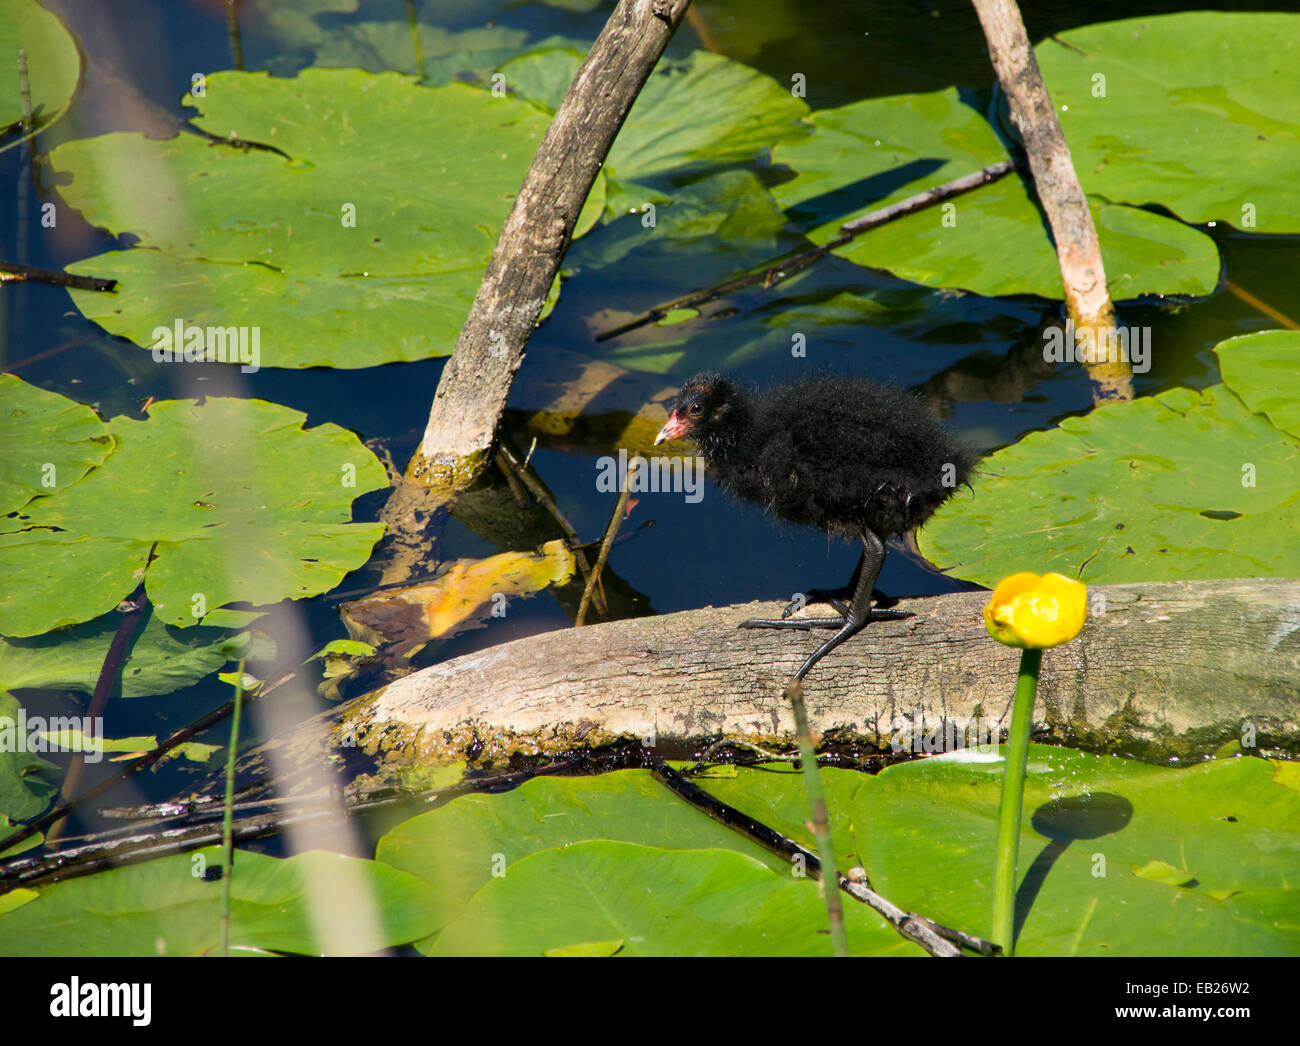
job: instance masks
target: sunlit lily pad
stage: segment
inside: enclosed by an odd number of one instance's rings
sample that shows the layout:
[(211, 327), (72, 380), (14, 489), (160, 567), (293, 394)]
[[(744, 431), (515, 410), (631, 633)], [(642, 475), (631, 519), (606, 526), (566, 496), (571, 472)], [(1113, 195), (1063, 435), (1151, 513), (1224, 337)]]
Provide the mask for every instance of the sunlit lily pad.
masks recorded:
[[(622, 938), (622, 954), (828, 954), (824, 909), (815, 883), (791, 863), (746, 840), (684, 804), (643, 771), (621, 771), (592, 778), (537, 778), (508, 793), (466, 795), (397, 826), (380, 840), (376, 857), (421, 876), (436, 887), (435, 922), (446, 932), (417, 943), (419, 950), (437, 954), (534, 954)], [(710, 790), (811, 846), (802, 778), (787, 766), (768, 773), (741, 771), (742, 781), (705, 781)], [(859, 954), (903, 954), (914, 951), (875, 915), (860, 909), (849, 913), (853, 947)], [(845, 811), (866, 778), (844, 770), (825, 774), (831, 806)], [(523, 895), (551, 898), (533, 905), (534, 916), (507, 926)], [(734, 904), (749, 913), (728, 930), (714, 924)], [(836, 836), (846, 868), (855, 863), (850, 832)], [(599, 914), (618, 895), (626, 900), (613, 906), (624, 915)], [(660, 906), (670, 902), (678, 914), (665, 921)]]
[(0, 516), (24, 506), (32, 497), (46, 494), (76, 481), (105, 460), (113, 450), (113, 439), (94, 411), (85, 405), (27, 383), (10, 373), (0, 376), (0, 471)]
[[(440, 934), (430, 954), (530, 956), (590, 947), (597, 941), (621, 940), (619, 954), (673, 956), (828, 956), (832, 952), (827, 935), (821, 931), (827, 913), (814, 882), (776, 873), (754, 858), (726, 850), (665, 849), (597, 839), (539, 852), (514, 864), (505, 876), (491, 880), (469, 903), (464, 914)], [(844, 919), (853, 955), (899, 954), (911, 949), (875, 916), (860, 905), (847, 904)]]
[[(189, 853), (40, 887), (38, 899), (0, 916), (0, 955), (117, 956), (189, 956), (214, 954), (219, 944), (224, 883), (204, 880), (203, 869), (222, 865), (219, 847)], [(407, 942), (428, 932), (429, 885), (417, 877), (382, 864), (313, 850), (284, 860), (250, 851), (237, 851), (232, 885), (230, 944), (304, 955), (368, 953)]]
[[(6, 133), (22, 120), (23, 112), (22, 91), (17, 68), (17, 58), (20, 47), (26, 51), (28, 84), (36, 130), (43, 130), (64, 114), (76, 90), (80, 76), (80, 59), (76, 44), (58, 17), (33, 0), (0, 0), (0, 55), (4, 56), (5, 75), (0, 76), (0, 133)], [(0, 148), (0, 152), (17, 145), (22, 138), (5, 142)]]
[[(46, 635), (26, 639), (0, 638), (0, 689), (35, 688), (75, 689), (88, 693), (93, 691), (121, 617), (112, 612), (97, 619)], [(228, 631), (202, 627), (181, 631), (165, 626), (152, 611), (129, 651), (129, 659), (124, 663), (118, 693), (125, 698), (173, 692), (221, 669), (231, 658)]]
[(569, 580), (575, 568), (574, 555), (562, 539), (548, 542), (534, 552), (506, 552), (480, 559), (458, 559), (445, 564), (434, 582), (382, 591), (341, 605), (340, 611), (351, 635), (372, 647), (394, 643), (394, 651), (409, 657), (433, 639), (450, 637), (471, 629), (485, 627), (486, 618), (502, 614), (511, 599), (526, 597)]
[(1300, 370), (1300, 331), (1274, 329), (1228, 339), (1215, 347), (1225, 382), (1252, 412), (1265, 415), (1276, 427), (1300, 438), (1300, 382), (1296, 379)]
[[(0, 572), (22, 581), (0, 595), (0, 634), (30, 636), (102, 615), (131, 593), (144, 575), (149, 549), (156, 544), (155, 560), (148, 566), (146, 591), (160, 621), (176, 625), (193, 625), (210, 611), (236, 600), (261, 605), (325, 592), (366, 559), (383, 526), (350, 523), (352, 499), (388, 483), (381, 465), (353, 434), (330, 424), (303, 430), (304, 414), (266, 402), (211, 398), (204, 402), (166, 401), (153, 404), (148, 419), (114, 418), (103, 429), (118, 442), (113, 455), (83, 478), (33, 501), (0, 524)], [(42, 433), (30, 433), (29, 453), (40, 458)]]
[[(1032, 746), (1023, 817), (1018, 905), (1029, 902), (1016, 954), (1193, 955), (1294, 954), (1300, 942), (1298, 881), (1300, 870), (1300, 795), (1275, 783), (1272, 762), (1256, 758), (1230, 758), (1183, 769), (1160, 767), (1044, 746)], [(873, 827), (862, 834), (865, 862), (878, 889), (905, 908), (924, 907), (930, 916), (949, 925), (983, 927), (988, 916), (1003, 765), (1000, 761), (972, 761), (957, 755), (890, 767), (862, 788), (852, 809), (853, 822)]]
[(160, 142), (135, 134), (113, 134), (65, 143), (50, 154), (54, 169), (72, 174), (59, 190), (93, 225), (139, 237), (139, 248), (87, 258), (69, 269), (120, 280), (114, 293), (72, 292), (77, 306), (111, 332), (153, 348), (159, 341), (158, 328), (174, 325), (257, 328), (263, 367), (361, 367), (450, 353), (508, 212), (549, 118), (528, 103), (461, 84), (429, 89), (396, 74), (310, 69), (289, 80), (258, 73), (221, 72), (207, 77), (204, 96), (183, 99), (195, 112), (194, 125), (230, 144), (187, 133)]
[(1162, 205), (1189, 223), (1225, 221), (1242, 230), (1271, 234), (1300, 232), (1300, 193), (1294, 173), (1300, 169), (1300, 94), (1295, 87), (1300, 57), (1300, 14), (1191, 11), (1172, 15), (1137, 18), (1073, 29), (1041, 42), (1035, 50), (1085, 190), (1118, 202)]
[(27, 821), (37, 816), (46, 808), (57, 791), (56, 767), (26, 743), (26, 732), (19, 741), (19, 728), (23, 721), (20, 703), (10, 694), (0, 691), (0, 729), (7, 730), (6, 744), (0, 747), (0, 838), (9, 835), (9, 824)]
[[(613, 839), (653, 846), (697, 848), (736, 847), (776, 869), (788, 869), (788, 865), (760, 848), (741, 842), (724, 827), (688, 808), (642, 771), (622, 771), (591, 778), (538, 778), (501, 795), (466, 795), (397, 826), (383, 837), (377, 847), (377, 858), (426, 878), (437, 886), (436, 922), (439, 927), (458, 915), (474, 893), (493, 878), (494, 854), (498, 866), (508, 866), (538, 851), (585, 839)], [(836, 774), (837, 781), (844, 784), (850, 775)]]
[[(798, 172), (797, 178), (773, 186), (774, 195), (815, 241), (824, 242), (840, 235), (840, 226), (855, 217), (1008, 158), (1005, 147), (971, 93), (951, 88), (940, 92), (865, 100), (812, 115), (815, 133), (805, 140), (777, 146), (772, 158)], [(1059, 262), (1031, 187), (1014, 172), (998, 181), (866, 233), (836, 252), (848, 259), (927, 285), (960, 288), (986, 295), (1033, 294), (1048, 298), (1062, 297)], [(1216, 246), (1208, 236), (1169, 218), (1093, 197), (1089, 201), (1098, 231), (1112, 297), (1118, 300), (1156, 293), (1207, 294), (1217, 285), (1220, 265)]]
[[(619, 954), (818, 954), (805, 932), (824, 927), (825, 911), (789, 863), (730, 832), (672, 796), (644, 772), (625, 771), (594, 778), (533, 780), (511, 793), (462, 796), (394, 828), (380, 841), (377, 857), (429, 880), (435, 886), (437, 934), (416, 944), (432, 954), (540, 954), (621, 942)], [(1278, 777), (1276, 763), (1254, 758), (1227, 758), (1182, 770), (1034, 745), (1031, 752), (1021, 864), (1023, 879), (1036, 885), (1018, 950), (1025, 954), (1249, 954), (1294, 951), (1299, 930), (1293, 915), (1300, 864), (1300, 793)], [(864, 866), (877, 889), (897, 903), (973, 933), (986, 933), (1003, 764), (995, 754), (969, 751), (900, 765), (875, 776), (828, 768), (822, 772), (840, 867)], [(799, 771), (784, 764), (696, 779), (709, 793), (810, 847), (806, 794)], [(916, 953), (877, 918), (848, 901), (850, 948), (859, 955)], [(1157, 882), (1138, 872), (1159, 862), (1174, 870)], [(710, 925), (725, 910), (733, 930)], [(784, 904), (787, 917), (778, 925), (767, 920)]]
[[(950, 500), (920, 532), (920, 546), (926, 556), (955, 575), (988, 586), (1030, 564), (1036, 572), (1054, 571), (1090, 582), (1103, 583), (1208, 578), (1300, 576), (1300, 437), (1273, 426), (1265, 415), (1252, 412), (1227, 385), (1214, 385), (1200, 392), (1181, 388), (1131, 402), (1102, 407), (1087, 417), (1065, 419), (1058, 429), (1032, 434), (980, 462), (971, 493)], [(1252, 358), (1255, 378), (1246, 395), (1259, 393), (1261, 380), (1273, 381), (1268, 404), (1300, 398), (1300, 369), (1263, 362), (1294, 358), (1298, 334), (1229, 346), (1229, 358)]]

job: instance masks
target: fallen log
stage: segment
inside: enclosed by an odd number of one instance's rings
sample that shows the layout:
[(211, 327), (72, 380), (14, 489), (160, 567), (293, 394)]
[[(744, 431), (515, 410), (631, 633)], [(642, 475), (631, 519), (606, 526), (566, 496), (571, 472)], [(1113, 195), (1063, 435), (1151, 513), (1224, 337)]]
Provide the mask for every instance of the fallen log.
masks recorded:
[[(323, 754), (359, 770), (357, 755), (369, 755), (370, 781), (400, 779), (402, 768), (474, 759), (478, 766), (502, 765), (511, 755), (537, 755), (636, 737), (652, 747), (677, 751), (727, 736), (779, 748), (793, 745), (793, 722), (782, 691), (818, 635), (736, 629), (740, 620), (780, 612), (777, 604), (750, 604), (621, 621), (525, 637), (427, 668), (311, 720), (289, 737), (268, 743), (284, 757), (320, 766)], [(1194, 758), (1237, 740), (1246, 752), (1300, 752), (1300, 579), (1241, 579), (1096, 586), (1090, 589), (1090, 617), (1077, 641), (1045, 652), (1034, 725), (1050, 736), (1084, 749), (1154, 758)], [(818, 666), (804, 684), (813, 729), (823, 737), (896, 751), (900, 743), (918, 751), (944, 736), (943, 725), (977, 720), (1005, 729), (1019, 654), (989, 639), (981, 617), (988, 593), (972, 592), (900, 602), (914, 617), (874, 623)]]

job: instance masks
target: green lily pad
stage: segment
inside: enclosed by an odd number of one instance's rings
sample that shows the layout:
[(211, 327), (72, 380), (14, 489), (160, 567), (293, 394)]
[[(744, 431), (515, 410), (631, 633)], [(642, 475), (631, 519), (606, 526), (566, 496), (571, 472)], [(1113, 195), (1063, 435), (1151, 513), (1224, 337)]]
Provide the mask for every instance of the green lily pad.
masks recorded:
[[(205, 865), (221, 866), (223, 854), (214, 847), (41, 887), (39, 898), (0, 916), (0, 955), (116, 956), (211, 955), (218, 949), (224, 883), (204, 880), (200, 869)], [(367, 953), (405, 943), (429, 932), (427, 905), (431, 888), (420, 878), (379, 863), (314, 850), (284, 860), (248, 851), (236, 851), (232, 889), (230, 944), (236, 946), (307, 955)]]
[[(403, 0), (367, 0), (362, 17), (358, 17), (358, 0), (245, 0), (240, 9), (253, 15), (259, 32), (244, 41), (248, 67), (266, 68), (278, 75), (291, 75), (306, 67), (359, 68), (376, 73), (389, 71), (423, 75), (425, 83), (444, 84), (473, 77), (482, 81), (502, 62), (530, 48), (557, 46), (587, 47), (591, 41), (553, 34), (538, 40), (547, 23), (572, 29), (572, 19), (527, 17), (528, 28), (505, 24), (520, 6), (505, 0), (473, 0), (457, 9), (445, 0), (434, 8), (414, 9), (414, 17), (438, 20), (411, 22), (412, 8)], [(347, 18), (327, 17), (336, 14), (352, 15)]]
[(57, 791), (57, 785), (45, 775), (58, 770), (56, 766), (28, 748), (25, 731), (18, 731), (24, 720), (20, 715), (21, 704), (10, 694), (0, 691), (0, 731), (7, 732), (6, 744), (0, 747), (0, 838), (9, 835), (9, 823), (28, 821), (43, 812)]
[[(796, 169), (798, 176), (773, 187), (772, 193), (815, 242), (826, 242), (840, 235), (840, 226), (852, 218), (1006, 159), (1006, 149), (969, 92), (953, 87), (940, 92), (868, 100), (812, 114), (813, 136), (775, 148), (772, 159)], [(985, 295), (1033, 294), (1048, 298), (1062, 297), (1059, 262), (1031, 187), (1014, 172), (999, 181), (865, 233), (836, 252), (846, 258), (927, 285), (961, 288)], [(1217, 284), (1220, 266), (1217, 249), (1209, 236), (1166, 217), (1090, 196), (1112, 297), (1118, 300), (1146, 294), (1209, 294)]]
[[(1019, 910), (1027, 908), (1016, 954), (1201, 955), (1294, 954), (1299, 945), (1300, 795), (1275, 783), (1270, 761), (1251, 758), (1216, 760), (1182, 770), (1040, 746), (1032, 746), (1019, 860)], [(867, 852), (867, 866), (878, 889), (901, 907), (919, 909), (941, 922), (980, 931), (987, 927), (1003, 762), (977, 762), (959, 753), (888, 768), (861, 790), (851, 812)]]
[[(375, 858), (426, 878), (437, 887), (433, 916), (436, 930), (458, 915), (476, 891), (527, 855), (577, 840), (609, 838), (648, 845), (702, 848), (736, 846), (736, 837), (721, 826), (687, 808), (643, 771), (621, 771), (594, 778), (538, 778), (500, 795), (468, 794), (400, 824), (379, 840)], [(765, 852), (754, 848), (745, 852), (762, 860)], [(773, 867), (783, 867), (776, 858), (766, 855)]]
[[(46, 635), (26, 639), (0, 638), (0, 689), (36, 688), (71, 689), (92, 693), (119, 624), (121, 615), (112, 612), (100, 618)], [(123, 668), (118, 693), (125, 698), (175, 692), (222, 668), (233, 656), (227, 648), (230, 635), (225, 630), (199, 627), (179, 631), (167, 626), (151, 610), (144, 627), (135, 639)]]
[(1300, 193), (1294, 173), (1300, 168), (1300, 94), (1296, 90), (1296, 69), (1300, 62), (1300, 14), (1192, 11), (1081, 27), (1039, 43), (1036, 54), (1085, 189), (1114, 201), (1136, 204), (1158, 203), (1190, 223), (1225, 221), (1240, 229), (1271, 234), (1300, 232)]
[(289, 80), (258, 73), (220, 72), (207, 77), (205, 97), (183, 99), (198, 111), (193, 124), (224, 143), (187, 133), (161, 142), (133, 134), (113, 134), (62, 144), (51, 153), (51, 164), (73, 176), (59, 191), (95, 225), (140, 237), (140, 248), (88, 258), (68, 268), (119, 280), (115, 293), (73, 292), (74, 301), (89, 318), (145, 347), (170, 347), (162, 332), (173, 326), (256, 329), (262, 367), (356, 367), (449, 354), (454, 345), (498, 235), (548, 121), (533, 105), (460, 84), (428, 89), (399, 74), (371, 75), (360, 71), (310, 69)]
[[(438, 888), (434, 922), (446, 931), (416, 944), (430, 954), (490, 953), (533, 954), (625, 938), (623, 954), (773, 954), (826, 954), (825, 936), (806, 932), (824, 926), (825, 912), (813, 881), (792, 868), (791, 863), (746, 840), (684, 804), (643, 771), (621, 771), (593, 778), (532, 780), (513, 791), (497, 795), (466, 795), (397, 826), (379, 841), (376, 858), (425, 877)], [(690, 931), (668, 926), (646, 937), (638, 930), (600, 922), (567, 925), (573, 899), (588, 891), (584, 907), (607, 902), (592, 899), (616, 888), (607, 879), (646, 875), (645, 888), (629, 896), (634, 921), (653, 930), (662, 919), (640, 911), (641, 899), (679, 872), (666, 872), (663, 856), (670, 853), (682, 858), (678, 870), (699, 906), (680, 913)], [(710, 791), (812, 848), (802, 776), (784, 764), (767, 773), (748, 771), (704, 782)], [(730, 936), (704, 924), (713, 908), (706, 882), (717, 873), (743, 881), (734, 903), (743, 904), (762, 929)], [(854, 954), (894, 954), (914, 951), (874, 914), (863, 911), (851, 915)], [(501, 906), (517, 906), (521, 892), (538, 889), (564, 892), (554, 898), (555, 913), (501, 937)], [(860, 774), (833, 769), (823, 772), (826, 794), (834, 809), (846, 810), (866, 779)], [(850, 829), (837, 832), (838, 859), (845, 868), (858, 863)], [(577, 840), (598, 844), (588, 857), (569, 856)], [(716, 865), (723, 848), (738, 862), (719, 873)], [(789, 912), (798, 909), (811, 921), (802, 928), (791, 926)], [(502, 895), (497, 878), (515, 883)], [(709, 939), (682, 943), (697, 931)], [(645, 903), (656, 909), (661, 902), (647, 896)], [(610, 852), (611, 839), (627, 846)], [(776, 914), (789, 904), (784, 921)]]
[(1300, 438), (1300, 384), (1295, 376), (1300, 372), (1300, 331), (1272, 330), (1227, 339), (1215, 347), (1224, 381), (1252, 412), (1266, 415), (1275, 427)]
[[(810, 880), (796, 877), (788, 863), (723, 828), (669, 794), (642, 771), (626, 771), (595, 778), (533, 780), (509, 794), (462, 796), (396, 827), (380, 841), (377, 857), (425, 878), (436, 888), (435, 935), (416, 944), (430, 954), (545, 954), (619, 949), (619, 954), (825, 954), (824, 911)], [(1020, 864), (1022, 904), (1030, 912), (1017, 950), (1024, 954), (1244, 954), (1292, 952), (1300, 939), (1296, 880), (1300, 879), (1300, 798), (1267, 760), (1230, 757), (1181, 770), (1036, 745), (1032, 748)], [(862, 864), (879, 891), (899, 905), (971, 932), (986, 933), (1003, 762), (974, 750), (893, 767), (876, 777), (843, 770), (822, 770), (840, 869)], [(807, 800), (800, 774), (783, 764), (696, 779), (712, 794), (809, 847)], [(850, 947), (855, 954), (915, 954), (876, 916), (848, 901)]]
[[(751, 162), (774, 144), (806, 137), (807, 105), (769, 77), (724, 56), (696, 50), (685, 61), (661, 60), (638, 96), (607, 158), (606, 167), (617, 183), (640, 182), (670, 174), (681, 174)], [(500, 67), (509, 88), (556, 110), (585, 56), (573, 49), (539, 49), (505, 63)], [(689, 111), (691, 119), (681, 119)]]
[(37, 891), (19, 887), (12, 890), (0, 896), (0, 916), (36, 899), (40, 896)]
[[(431, 955), (532, 955), (591, 948), (595, 942), (622, 941), (620, 954), (673, 956), (830, 955), (832, 946), (823, 930), (827, 912), (813, 880), (796, 881), (743, 854), (721, 850), (666, 849), (605, 840), (594, 840), (542, 851), (521, 860), (477, 892), (462, 915), (439, 934)], [(912, 949), (873, 913), (851, 903), (845, 907), (845, 927), (853, 954), (902, 954)]]
[[(160, 621), (176, 625), (196, 624), (210, 610), (235, 601), (266, 604), (325, 592), (367, 559), (383, 528), (380, 524), (350, 524), (352, 499), (388, 484), (382, 466), (354, 435), (329, 423), (304, 431), (305, 414), (262, 401), (210, 398), (204, 402), (166, 401), (153, 404), (148, 420), (117, 417), (104, 426), (118, 444), (113, 455), (83, 478), (49, 496), (37, 498), (0, 527), (0, 572), (25, 580), (0, 596), (0, 634), (29, 636), (101, 616), (132, 592), (144, 575), (150, 547), (156, 546), (156, 558), (147, 568), (146, 591)], [(39, 448), (40, 434), (29, 437)]]
[[(1037, 572), (1055, 571), (1093, 583), (1240, 577), (1295, 577), (1300, 571), (1300, 439), (1251, 410), (1225, 385), (1214, 385), (1201, 392), (1180, 389), (1098, 409), (1087, 417), (1065, 419), (1058, 429), (1030, 435), (979, 463), (972, 496), (958, 496), (941, 508), (919, 534), (919, 545), (927, 558), (963, 578), (992, 588), (1003, 577), (1030, 566)], [(1263, 363), (1294, 357), (1295, 336), (1231, 345), (1227, 358), (1253, 360), (1248, 395), (1260, 395), (1261, 382), (1274, 381), (1267, 403), (1300, 398), (1300, 370)]]
[[(19, 49), (25, 48), (31, 103), (37, 130), (44, 130), (64, 114), (76, 90), (80, 77), (80, 60), (76, 44), (60, 19), (33, 0), (0, 0), (0, 55), (4, 56), (5, 75), (0, 78), (0, 134), (7, 135), (22, 119), (23, 107), (17, 60)], [(0, 152), (15, 147), (23, 138), (0, 145)]]
[[(91, 408), (54, 393), (33, 386), (10, 374), (2, 374), (0, 378), (0, 492), (0, 515), (5, 515), (23, 506), (35, 496), (44, 495), (78, 480), (108, 457), (113, 449), (113, 441), (106, 427)], [(39, 440), (32, 439), (39, 432)]]

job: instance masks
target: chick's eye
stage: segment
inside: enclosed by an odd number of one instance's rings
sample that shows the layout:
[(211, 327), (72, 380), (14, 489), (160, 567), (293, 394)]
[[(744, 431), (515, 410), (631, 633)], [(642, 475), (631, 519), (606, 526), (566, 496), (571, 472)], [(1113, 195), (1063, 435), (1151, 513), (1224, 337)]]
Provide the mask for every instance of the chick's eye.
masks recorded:
[(688, 416), (696, 417), (702, 413), (702, 405), (697, 401), (690, 403), (687, 409)]

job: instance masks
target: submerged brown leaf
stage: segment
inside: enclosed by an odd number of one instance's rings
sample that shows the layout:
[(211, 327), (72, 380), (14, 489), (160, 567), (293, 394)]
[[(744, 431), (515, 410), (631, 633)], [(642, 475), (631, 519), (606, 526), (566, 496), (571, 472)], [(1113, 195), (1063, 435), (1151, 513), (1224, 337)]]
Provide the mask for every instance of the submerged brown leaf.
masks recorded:
[(567, 582), (575, 569), (574, 555), (562, 540), (556, 539), (531, 552), (505, 552), (482, 559), (452, 560), (438, 577), (430, 583), (390, 590), (340, 605), (340, 613), (352, 637), (377, 647), (389, 647), (392, 653), (410, 657), (431, 640), (450, 637), (470, 629), (483, 627), (490, 616), (504, 616), (509, 599), (532, 594)]

